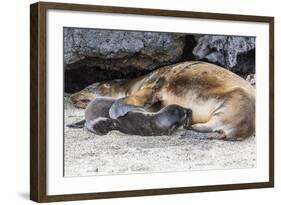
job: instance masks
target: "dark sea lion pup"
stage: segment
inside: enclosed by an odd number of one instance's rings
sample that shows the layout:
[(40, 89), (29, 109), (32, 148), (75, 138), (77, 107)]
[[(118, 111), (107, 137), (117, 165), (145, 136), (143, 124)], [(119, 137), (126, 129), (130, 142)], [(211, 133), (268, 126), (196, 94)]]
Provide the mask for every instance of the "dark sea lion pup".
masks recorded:
[(140, 110), (129, 111), (126, 115), (119, 117), (114, 121), (114, 128), (124, 133), (137, 135), (148, 136), (170, 135), (177, 129), (183, 125), (186, 129), (190, 126), (192, 111), (183, 107), (176, 105), (170, 105), (163, 108), (159, 111), (154, 113), (144, 111), (144, 110), (140, 111)]
[(181, 126), (188, 128), (192, 117), (192, 111), (183, 107), (176, 105), (170, 105), (154, 113), (145, 111), (144, 109), (136, 106), (130, 109), (130, 111), (126, 113), (126, 115), (119, 117), (115, 119), (110, 118), (109, 113), (110, 107), (117, 101), (112, 98), (102, 97), (98, 97), (89, 104), (86, 109), (85, 114), (85, 120), (66, 126), (74, 128), (80, 128), (85, 126), (88, 130), (94, 133), (99, 135), (103, 135), (107, 134), (110, 130), (117, 130), (124, 133), (129, 134), (145, 136), (170, 135), (174, 131)]

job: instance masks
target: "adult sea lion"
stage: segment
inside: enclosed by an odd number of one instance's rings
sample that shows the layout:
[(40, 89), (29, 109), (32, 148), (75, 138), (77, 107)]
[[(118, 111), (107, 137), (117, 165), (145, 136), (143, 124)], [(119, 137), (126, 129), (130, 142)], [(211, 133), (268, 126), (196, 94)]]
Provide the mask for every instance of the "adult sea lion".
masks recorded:
[(188, 128), (191, 120), (192, 111), (177, 105), (170, 105), (156, 112), (151, 113), (146, 111), (142, 108), (135, 106), (130, 106), (130, 111), (126, 113), (126, 114), (115, 119), (110, 118), (109, 111), (112, 105), (116, 100), (112, 98), (102, 97), (98, 97), (91, 102), (90, 102), (85, 111), (85, 120), (72, 124), (66, 126), (76, 128), (81, 128), (85, 126), (88, 130), (96, 134), (101, 135), (107, 134), (110, 130), (118, 130), (124, 133), (145, 136), (169, 135), (175, 130), (181, 126), (185, 126), (183, 127)]
[[(156, 70), (146, 75), (130, 80), (118, 80), (96, 83), (71, 96), (71, 100), (76, 107), (85, 108), (89, 101), (99, 96), (110, 96), (116, 98), (125, 97), (117, 106), (113, 106), (115, 110), (111, 109), (111, 118), (117, 118), (125, 114), (131, 109), (124, 109), (123, 105), (131, 105), (143, 107), (148, 103), (154, 103), (158, 105), (151, 107), (156, 111), (168, 105), (175, 104), (192, 110), (192, 128), (197, 131), (202, 132), (215, 132), (219, 133), (219, 139), (234, 140), (240, 140), (252, 135), (255, 131), (255, 89), (247, 81), (235, 74), (219, 66), (205, 62), (195, 61), (190, 62), (185, 62), (163, 67)], [(159, 84), (159, 79), (163, 79)]]

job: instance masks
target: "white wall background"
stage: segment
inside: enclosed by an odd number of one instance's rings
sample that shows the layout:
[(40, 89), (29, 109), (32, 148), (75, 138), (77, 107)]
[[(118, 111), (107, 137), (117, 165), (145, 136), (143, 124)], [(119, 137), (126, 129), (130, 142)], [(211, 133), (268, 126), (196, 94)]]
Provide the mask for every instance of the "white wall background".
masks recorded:
[[(0, 38), (0, 121), (0, 200), (0, 204), (33, 204), (29, 199), (29, 100), (29, 4), (36, 1), (17, 0), (1, 1), (0, 21), (1, 25)], [(230, 205), (235, 204), (275, 204), (280, 199), (281, 189), (281, 181), (280, 177), (281, 165), (279, 157), (281, 153), (279, 149), (281, 140), (279, 139), (281, 130), (279, 125), (281, 112), (279, 106), (281, 97), (278, 91), (281, 83), (277, 76), (280, 76), (280, 69), (281, 62), (279, 58), (280, 54), (281, 17), (279, 1), (275, 0), (192, 0), (141, 0), (72, 0), (59, 0), (64, 2), (108, 5), (181, 10), (202, 11), (228, 13), (275, 16), (275, 77), (276, 81), (275, 88), (275, 119), (276, 123), (275, 138), (275, 145), (276, 185), (274, 189), (265, 189), (201, 193), (178, 195), (162, 196), (98, 200), (99, 201), (67, 202), (71, 204), (90, 204), (95, 203), (99, 205), (106, 205), (120, 203), (125, 205), (134, 204), (145, 204), (149, 203), (166, 205), (167, 204), (226, 204)]]

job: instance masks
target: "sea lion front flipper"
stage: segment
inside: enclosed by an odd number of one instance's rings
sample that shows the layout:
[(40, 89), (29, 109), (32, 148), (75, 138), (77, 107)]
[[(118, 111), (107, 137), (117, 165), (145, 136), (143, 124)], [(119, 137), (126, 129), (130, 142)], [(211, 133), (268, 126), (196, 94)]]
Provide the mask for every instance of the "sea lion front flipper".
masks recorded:
[(115, 130), (115, 125), (114, 120), (109, 118), (103, 117), (99, 117), (93, 120), (85, 122), (85, 127), (91, 132), (98, 135), (106, 135), (109, 131), (114, 130)]
[(83, 128), (85, 123), (85, 119), (80, 121), (79, 121), (75, 123), (66, 125), (67, 127), (72, 128)]
[(126, 115), (129, 111), (133, 111), (137, 110), (140, 111), (144, 111), (157, 102), (152, 102), (151, 99), (152, 98), (155, 91), (152, 87), (148, 87), (140, 90), (124, 98), (121, 98), (115, 101), (111, 107), (109, 111), (109, 116), (113, 119), (117, 119), (118, 117)]
[(112, 105), (109, 110), (109, 115), (111, 119), (117, 119), (119, 117), (126, 115), (128, 112), (133, 111), (139, 110), (140, 111), (144, 111), (144, 109), (142, 107), (133, 105), (125, 104), (124, 105), (123, 98), (119, 98), (121, 99), (116, 100)]

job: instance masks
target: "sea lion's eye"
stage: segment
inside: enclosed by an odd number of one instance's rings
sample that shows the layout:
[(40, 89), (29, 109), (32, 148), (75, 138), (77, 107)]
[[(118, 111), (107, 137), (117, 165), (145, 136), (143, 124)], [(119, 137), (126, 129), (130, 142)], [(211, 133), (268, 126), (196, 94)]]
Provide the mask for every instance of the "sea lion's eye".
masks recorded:
[(90, 102), (90, 100), (88, 99), (82, 99), (81, 102), (86, 103)]

